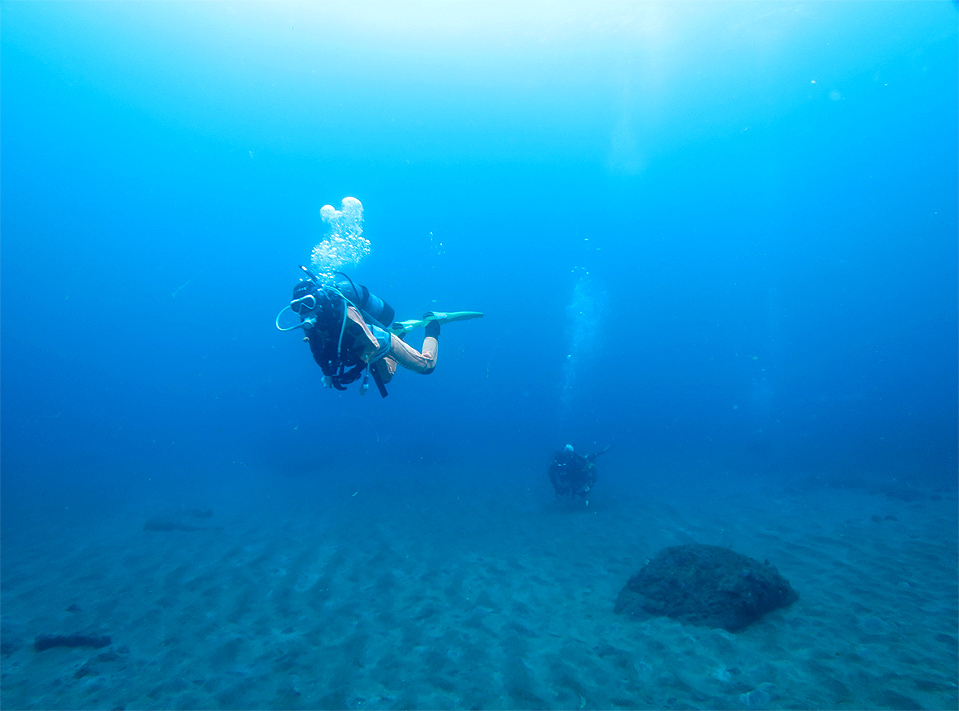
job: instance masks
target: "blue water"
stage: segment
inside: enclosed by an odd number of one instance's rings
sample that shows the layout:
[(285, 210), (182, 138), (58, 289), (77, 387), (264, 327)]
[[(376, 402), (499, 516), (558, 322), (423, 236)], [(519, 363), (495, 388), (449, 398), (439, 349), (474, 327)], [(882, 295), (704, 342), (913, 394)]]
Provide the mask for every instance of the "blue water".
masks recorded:
[[(839, 485), (878, 484), (934, 493), (956, 489), (957, 415), (957, 193), (957, 11), (954, 2), (931, 2), (559, 4), (2, 3), (2, 506), (5, 531), (71, 507), (95, 512), (190, 489), (243, 486), (231, 473), (243, 466), (280, 479), (337, 480), (346, 466), (391, 479), (391, 462), (434, 465), (451, 477), (483, 477), (475, 462), (530, 461), (529, 475), (542, 485), (549, 453), (570, 442), (583, 452), (613, 445), (603, 466), (638, 479), (655, 461), (769, 484), (825, 477)], [(479, 310), (484, 319), (444, 326), (435, 374), (398, 373), (385, 397), (327, 391), (300, 335), (277, 332), (273, 323), (325, 229), (319, 210), (347, 196), (361, 199), (370, 253), (350, 274), (411, 319), (429, 310)]]

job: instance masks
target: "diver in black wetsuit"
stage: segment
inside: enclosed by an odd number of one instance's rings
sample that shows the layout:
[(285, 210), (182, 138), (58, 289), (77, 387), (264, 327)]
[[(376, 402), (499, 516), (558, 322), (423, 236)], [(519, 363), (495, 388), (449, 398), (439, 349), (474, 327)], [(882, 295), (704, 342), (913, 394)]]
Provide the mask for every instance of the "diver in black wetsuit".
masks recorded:
[(553, 454), (548, 471), (549, 477), (557, 496), (574, 498), (579, 497), (584, 498), (588, 507), (587, 496), (595, 484), (597, 476), (594, 461), (599, 455), (607, 452), (611, 445), (598, 452), (584, 456), (575, 453), (572, 445), (566, 445), (564, 449)]
[[(396, 322), (393, 308), (362, 285), (356, 285), (350, 277), (341, 272), (334, 272), (331, 280), (325, 281), (302, 265), (306, 277), (294, 286), (292, 302), (277, 315), (276, 326), (281, 332), (302, 328), (315, 361), (323, 369), (323, 386), (345, 391), (347, 385), (364, 376), (359, 393), (364, 394), (368, 388), (368, 378), (372, 377), (382, 397), (388, 395), (385, 386), (392, 379), (398, 365), (421, 374), (431, 374), (436, 366), (440, 325), (448, 322), (474, 319), (484, 316), (481, 312), (427, 312), (422, 319)], [(406, 344), (404, 340), (406, 332), (425, 325), (425, 335), (421, 352)], [(299, 323), (286, 327), (280, 325), (280, 318), (288, 308), (299, 316)]]

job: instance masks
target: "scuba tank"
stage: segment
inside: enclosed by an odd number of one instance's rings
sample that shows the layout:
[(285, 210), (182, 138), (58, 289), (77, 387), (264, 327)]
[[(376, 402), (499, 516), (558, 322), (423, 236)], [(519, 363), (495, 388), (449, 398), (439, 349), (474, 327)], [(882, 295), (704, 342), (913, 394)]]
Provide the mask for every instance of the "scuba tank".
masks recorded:
[(365, 285), (356, 285), (349, 276), (341, 272), (336, 272), (335, 287), (339, 292), (361, 312), (367, 322), (371, 322), (385, 330), (389, 329), (395, 318), (395, 310), (381, 298), (371, 293)]

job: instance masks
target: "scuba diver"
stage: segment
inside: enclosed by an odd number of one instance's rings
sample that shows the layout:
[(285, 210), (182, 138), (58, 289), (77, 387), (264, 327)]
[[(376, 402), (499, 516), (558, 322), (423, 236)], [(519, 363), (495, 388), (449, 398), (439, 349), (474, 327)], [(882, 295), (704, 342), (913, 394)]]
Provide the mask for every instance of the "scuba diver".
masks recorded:
[(574, 498), (581, 497), (589, 504), (587, 496), (595, 484), (597, 476), (594, 461), (597, 457), (610, 449), (611, 445), (598, 452), (584, 456), (575, 453), (573, 446), (568, 444), (563, 449), (553, 454), (550, 463), (548, 471), (549, 478), (557, 496)]
[[(399, 365), (421, 374), (431, 374), (436, 367), (440, 325), (447, 322), (483, 317), (481, 312), (426, 313), (421, 320), (394, 322), (395, 312), (390, 305), (342, 272), (334, 272), (334, 279), (326, 284), (305, 267), (300, 266), (307, 276), (294, 286), (292, 302), (277, 315), (276, 326), (281, 332), (302, 328), (314, 359), (322, 370), (324, 387), (345, 390), (347, 385), (363, 376), (359, 394), (367, 392), (371, 375), (382, 397), (388, 396), (385, 386), (391, 380)], [(406, 332), (425, 325), (425, 334), (422, 350), (418, 351), (404, 342)], [(299, 316), (300, 322), (290, 327), (281, 327), (278, 321), (287, 307)]]

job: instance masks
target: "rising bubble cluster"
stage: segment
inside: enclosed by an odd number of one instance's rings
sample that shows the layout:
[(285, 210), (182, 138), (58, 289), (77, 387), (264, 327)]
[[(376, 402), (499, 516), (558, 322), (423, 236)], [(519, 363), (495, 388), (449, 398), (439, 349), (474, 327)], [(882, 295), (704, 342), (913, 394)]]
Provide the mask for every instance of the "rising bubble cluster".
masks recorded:
[(339, 211), (331, 205), (326, 205), (320, 210), (321, 217), (327, 225), (325, 238), (313, 248), (311, 260), (316, 274), (322, 280), (327, 282), (332, 281), (334, 272), (342, 269), (356, 266), (370, 252), (370, 241), (362, 237), (363, 207), (358, 199), (351, 197), (344, 197)]

